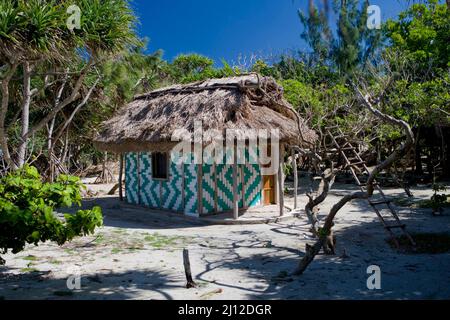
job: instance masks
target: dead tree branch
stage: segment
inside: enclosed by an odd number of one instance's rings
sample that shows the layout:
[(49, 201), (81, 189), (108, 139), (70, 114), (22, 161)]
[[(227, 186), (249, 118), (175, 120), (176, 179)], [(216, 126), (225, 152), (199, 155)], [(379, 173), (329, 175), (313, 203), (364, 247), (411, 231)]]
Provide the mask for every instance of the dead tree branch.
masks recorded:
[[(367, 181), (367, 192), (357, 192), (345, 196), (332, 207), (328, 215), (322, 228), (318, 229), (319, 238), (313, 246), (307, 245), (305, 255), (300, 262), (297, 268), (294, 272), (295, 275), (302, 275), (314, 258), (333, 236), (332, 232), (332, 228), (334, 224), (333, 220), (338, 212), (349, 202), (356, 199), (368, 199), (373, 195), (374, 189), (374, 182), (379, 173), (388, 168), (395, 162), (407, 154), (414, 144), (414, 137), (411, 128), (406, 122), (385, 114), (373, 105), (379, 106), (382, 102), (382, 99), (373, 99), (370, 94), (363, 94), (361, 90), (355, 86), (355, 90), (362, 105), (378, 118), (384, 122), (400, 127), (405, 133), (406, 139), (399, 149), (395, 150), (388, 158), (375, 167), (373, 171), (371, 172)], [(385, 96), (382, 93), (380, 97)]]

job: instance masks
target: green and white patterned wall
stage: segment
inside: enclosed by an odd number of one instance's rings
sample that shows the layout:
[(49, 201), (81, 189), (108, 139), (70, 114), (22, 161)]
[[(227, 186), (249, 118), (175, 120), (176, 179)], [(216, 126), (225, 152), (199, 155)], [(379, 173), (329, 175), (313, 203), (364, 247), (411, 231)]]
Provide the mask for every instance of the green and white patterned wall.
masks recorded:
[[(161, 208), (193, 215), (198, 215), (198, 165), (192, 164), (178, 165), (174, 162), (170, 162), (169, 180), (152, 180), (151, 159), (151, 153), (128, 153), (125, 157), (126, 201), (133, 204), (140, 204), (153, 208)], [(228, 164), (210, 165), (203, 164), (202, 169), (202, 214), (215, 213), (217, 205), (217, 212), (231, 211), (233, 207), (233, 166)], [(261, 179), (259, 165), (252, 164), (238, 165), (238, 182), (239, 208), (256, 206), (261, 204)]]
[(183, 210), (182, 196), (183, 188), (183, 165), (178, 165), (174, 162), (170, 162), (169, 175), (169, 179), (166, 181), (162, 181), (162, 202), (161, 206), (165, 209), (182, 212)]
[(245, 207), (251, 207), (263, 204), (262, 203), (262, 185), (261, 170), (260, 165), (254, 163), (257, 163), (258, 149), (255, 145), (251, 149), (246, 147), (245, 154), (246, 163), (243, 167), (244, 177), (244, 191)]
[(140, 190), (140, 194), (141, 204), (153, 208), (161, 208), (160, 200), (161, 194), (160, 181), (154, 180), (152, 178), (151, 153), (140, 153)]
[(198, 215), (198, 192), (197, 165), (193, 164), (185, 164), (184, 167), (184, 207), (184, 213), (190, 215)]
[(125, 172), (125, 178), (126, 188), (125, 192), (127, 201), (132, 204), (139, 204), (139, 189), (138, 166), (138, 153), (128, 153), (125, 157), (125, 165), (126, 169)]

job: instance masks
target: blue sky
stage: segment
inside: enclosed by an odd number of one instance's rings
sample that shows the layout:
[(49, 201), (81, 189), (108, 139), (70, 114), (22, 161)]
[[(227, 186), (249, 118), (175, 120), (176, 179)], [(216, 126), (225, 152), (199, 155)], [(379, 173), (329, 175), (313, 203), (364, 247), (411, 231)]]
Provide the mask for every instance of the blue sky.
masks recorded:
[[(302, 30), (297, 13), (297, 9), (306, 10), (307, 6), (307, 0), (132, 0), (132, 6), (141, 21), (138, 30), (141, 37), (150, 38), (149, 51), (160, 49), (164, 50), (164, 58), (171, 60), (180, 53), (199, 53), (210, 57), (217, 61), (224, 59), (231, 63), (236, 62), (239, 55), (249, 57), (253, 54), (265, 57), (279, 54), (288, 50), (306, 50), (305, 46), (300, 37)], [(371, 4), (380, 5), (383, 19), (394, 17), (402, 10), (407, 8), (407, 0), (373, 0)]]

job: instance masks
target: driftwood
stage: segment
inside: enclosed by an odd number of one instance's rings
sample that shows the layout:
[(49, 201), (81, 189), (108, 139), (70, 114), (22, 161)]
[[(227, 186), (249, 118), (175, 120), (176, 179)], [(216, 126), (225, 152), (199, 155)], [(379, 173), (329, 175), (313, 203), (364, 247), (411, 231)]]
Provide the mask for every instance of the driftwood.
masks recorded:
[(116, 183), (110, 190), (107, 194), (110, 195), (114, 195), (119, 188), (119, 183)]
[(186, 278), (187, 282), (186, 287), (187, 289), (191, 288), (195, 288), (197, 285), (194, 281), (192, 277), (191, 269), (190, 264), (189, 253), (188, 249), (183, 249), (183, 262)]

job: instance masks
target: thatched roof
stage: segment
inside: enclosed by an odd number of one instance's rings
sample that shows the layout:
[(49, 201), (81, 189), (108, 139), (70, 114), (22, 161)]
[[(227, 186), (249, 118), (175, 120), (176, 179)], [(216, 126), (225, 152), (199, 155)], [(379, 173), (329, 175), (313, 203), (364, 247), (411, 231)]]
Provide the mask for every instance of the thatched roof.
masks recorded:
[(314, 142), (317, 135), (302, 122), (301, 128), (303, 140), (299, 138), (298, 122), (294, 113), (289, 109), (290, 105), (283, 99), (283, 89), (271, 78), (262, 77), (256, 74), (250, 74), (243, 76), (209, 80), (185, 85), (176, 85), (160, 89), (138, 96), (130, 103), (121, 109), (115, 117), (103, 123), (99, 134), (94, 141), (95, 145), (102, 150), (115, 152), (166, 151), (171, 149), (175, 143), (171, 141), (172, 135), (176, 129), (185, 129), (192, 133), (194, 129), (194, 121), (203, 121), (203, 130), (214, 129), (218, 130), (225, 134), (225, 129), (280, 129), (280, 141), (300, 145)]

